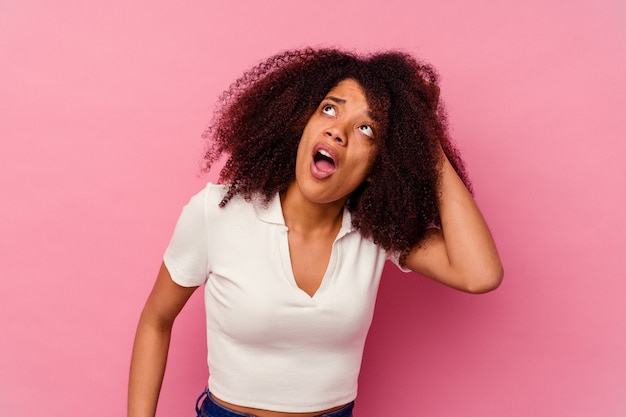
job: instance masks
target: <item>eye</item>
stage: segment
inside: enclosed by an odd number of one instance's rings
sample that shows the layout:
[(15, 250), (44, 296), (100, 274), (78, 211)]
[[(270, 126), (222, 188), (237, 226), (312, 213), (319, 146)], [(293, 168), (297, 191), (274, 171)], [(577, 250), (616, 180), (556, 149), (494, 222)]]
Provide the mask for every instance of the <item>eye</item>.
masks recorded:
[(358, 127), (359, 131), (360, 131), (364, 134), (369, 137), (373, 137), (374, 135), (373, 129), (368, 125), (362, 125)]
[(329, 104), (326, 104), (322, 106), (322, 111), (323, 113), (331, 116), (335, 116), (336, 114), (336, 112), (335, 107)]

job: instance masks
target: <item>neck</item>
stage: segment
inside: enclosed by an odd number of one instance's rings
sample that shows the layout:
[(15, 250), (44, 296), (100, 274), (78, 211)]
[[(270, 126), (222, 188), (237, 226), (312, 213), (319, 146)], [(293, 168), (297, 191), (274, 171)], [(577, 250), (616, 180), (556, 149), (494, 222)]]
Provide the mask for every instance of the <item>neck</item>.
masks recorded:
[(297, 189), (297, 184), (292, 184), (281, 196), (281, 204), (286, 226), (292, 231), (305, 234), (337, 233), (340, 228), (342, 223), (343, 211), (346, 199), (330, 203), (314, 203), (304, 197)]

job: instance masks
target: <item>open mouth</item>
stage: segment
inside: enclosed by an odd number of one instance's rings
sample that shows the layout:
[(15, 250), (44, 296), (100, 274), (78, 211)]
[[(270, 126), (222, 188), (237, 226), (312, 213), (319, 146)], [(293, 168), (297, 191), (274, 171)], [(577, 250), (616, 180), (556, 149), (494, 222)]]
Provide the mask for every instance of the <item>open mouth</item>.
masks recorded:
[(323, 147), (317, 147), (312, 157), (312, 164), (311, 169), (312, 173), (315, 177), (319, 179), (323, 179), (328, 177), (333, 174), (336, 169), (336, 162), (331, 150), (324, 149)]
[(335, 169), (335, 162), (332, 157), (327, 151), (323, 150), (319, 150), (314, 154), (313, 160), (317, 168), (322, 171), (330, 171)]

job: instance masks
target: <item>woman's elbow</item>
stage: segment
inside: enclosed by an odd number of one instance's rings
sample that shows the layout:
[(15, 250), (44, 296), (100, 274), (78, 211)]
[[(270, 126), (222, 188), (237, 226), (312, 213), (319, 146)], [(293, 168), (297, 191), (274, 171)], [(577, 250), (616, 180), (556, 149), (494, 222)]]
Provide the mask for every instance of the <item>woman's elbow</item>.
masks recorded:
[(489, 270), (476, 275), (467, 280), (464, 288), (462, 289), (466, 292), (474, 294), (483, 294), (495, 290), (501, 285), (504, 273), (502, 265), (498, 264), (493, 267)]

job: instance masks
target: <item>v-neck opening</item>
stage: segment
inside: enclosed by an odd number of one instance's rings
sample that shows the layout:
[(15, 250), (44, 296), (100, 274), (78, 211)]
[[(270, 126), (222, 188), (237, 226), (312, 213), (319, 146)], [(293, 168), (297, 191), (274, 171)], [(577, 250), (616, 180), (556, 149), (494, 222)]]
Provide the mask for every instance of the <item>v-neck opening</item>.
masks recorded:
[(332, 288), (333, 278), (336, 274), (336, 269), (339, 256), (340, 245), (336, 243), (349, 233), (353, 231), (351, 219), (351, 214), (346, 207), (343, 208), (342, 219), (342, 223), (337, 235), (333, 241), (330, 256), (320, 284), (314, 294), (310, 295), (299, 286), (295, 276), (291, 259), (291, 251), (289, 247), (288, 230), (285, 221), (279, 194), (277, 193), (274, 199), (266, 207), (258, 206), (255, 207), (259, 219), (268, 223), (272, 223), (276, 225), (276, 236), (285, 278), (300, 300), (309, 305), (314, 305), (324, 298), (325, 294)]
[(279, 244), (283, 266), (289, 282), (289, 283), (298, 295), (309, 303), (315, 302), (319, 302), (332, 284), (333, 278), (335, 274), (337, 259), (338, 259), (336, 242), (344, 235), (339, 231), (332, 244), (331, 250), (326, 267), (323, 274), (319, 285), (315, 292), (311, 295), (299, 286), (294, 271), (292, 262), (291, 251), (289, 245), (288, 228), (284, 225), (279, 234)]

